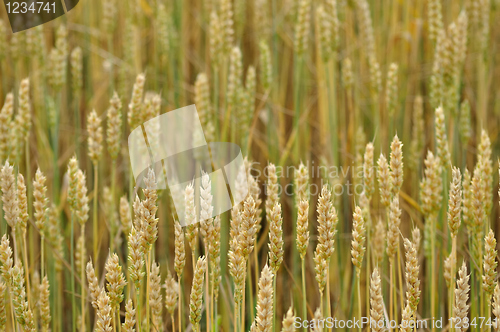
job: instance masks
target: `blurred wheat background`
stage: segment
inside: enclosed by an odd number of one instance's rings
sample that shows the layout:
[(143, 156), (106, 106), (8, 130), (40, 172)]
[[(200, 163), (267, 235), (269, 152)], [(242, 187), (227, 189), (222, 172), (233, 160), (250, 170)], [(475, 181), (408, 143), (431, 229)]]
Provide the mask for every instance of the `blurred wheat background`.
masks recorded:
[[(500, 104), (496, 78), (500, 79), (497, 50), (500, 43), (500, 2), (496, 0), (373, 1), (369, 0), (171, 0), (104, 1), (85, 0), (61, 19), (12, 35), (5, 13), (0, 18), (0, 175), (2, 206), (0, 257), (0, 330), (7, 331), (323, 331), (355, 329), (315, 326), (296, 328), (293, 322), (331, 317), (343, 320), (365, 317), (398, 322), (390, 331), (499, 331), (494, 320), (500, 316), (500, 288), (497, 281), (498, 187), (498, 144)], [(155, 189), (155, 175), (151, 170), (144, 179), (145, 189), (135, 189), (126, 140), (132, 130), (160, 114), (195, 103), (208, 142), (237, 142), (247, 159), (238, 177), (240, 190), (247, 179), (251, 190), (233, 210), (211, 219), (211, 184), (207, 176), (181, 192)], [(171, 196), (180, 194), (186, 202), (185, 219), (198, 222), (181, 228)], [(401, 323), (424, 320), (430, 325), (413, 329)], [(432, 326), (432, 319), (443, 318), (443, 327)], [(386, 328), (364, 326), (363, 331), (382, 331)]]

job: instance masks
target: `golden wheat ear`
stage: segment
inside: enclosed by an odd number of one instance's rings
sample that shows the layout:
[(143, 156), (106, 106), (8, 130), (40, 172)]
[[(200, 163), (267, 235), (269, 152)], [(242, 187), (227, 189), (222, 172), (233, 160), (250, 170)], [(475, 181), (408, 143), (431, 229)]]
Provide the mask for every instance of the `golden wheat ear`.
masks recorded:
[(206, 257), (199, 257), (196, 266), (192, 286), (190, 298), (190, 320), (193, 326), (193, 331), (199, 332), (200, 328), (199, 324), (201, 319), (201, 314), (203, 298), (203, 287), (205, 271), (206, 266), (205, 261)]

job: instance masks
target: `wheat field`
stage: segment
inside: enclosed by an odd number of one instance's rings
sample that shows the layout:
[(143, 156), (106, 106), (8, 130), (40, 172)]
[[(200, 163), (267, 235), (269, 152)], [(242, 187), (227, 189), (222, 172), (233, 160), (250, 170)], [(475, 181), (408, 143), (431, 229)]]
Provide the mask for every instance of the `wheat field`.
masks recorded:
[[(496, 0), (183, 0), (82, 0), (75, 9), (49, 23), (13, 34), (5, 11), (0, 12), (0, 177), (2, 217), (0, 223), (0, 331), (196, 332), (207, 331), (261, 332), (294, 331), (500, 331), (500, 286), (497, 276), (499, 219), (499, 148), (500, 100), (498, 96), (500, 29), (500, 1)], [(215, 198), (210, 178), (206, 173), (181, 191), (157, 187), (159, 175), (151, 168), (145, 172), (141, 187), (132, 170), (128, 138), (132, 131), (158, 116), (195, 103), (206, 141), (237, 143), (245, 159), (236, 179), (233, 208), (212, 218)], [(185, 204), (181, 212), (175, 200)]]

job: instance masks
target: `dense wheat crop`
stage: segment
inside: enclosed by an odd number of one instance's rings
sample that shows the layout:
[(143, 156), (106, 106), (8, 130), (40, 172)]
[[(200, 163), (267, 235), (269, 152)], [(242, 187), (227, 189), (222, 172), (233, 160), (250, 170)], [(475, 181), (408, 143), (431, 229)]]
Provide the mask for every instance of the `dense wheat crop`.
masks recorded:
[[(498, 174), (500, 107), (500, 68), (496, 51), (500, 44), (500, 0), (383, 0), (163, 0), (113, 1), (82, 0), (72, 12), (46, 24), (12, 35), (5, 12), (0, 11), (0, 187), (1, 191), (0, 252), (0, 331), (172, 331), (235, 331), (239, 332), (314, 331), (500, 331), (500, 287), (497, 276), (499, 220)], [(133, 174), (127, 136), (135, 129), (165, 113), (195, 103), (207, 142), (236, 142), (245, 158), (231, 194), (237, 205), (215, 217), (216, 193), (208, 173), (194, 179), (184, 190), (157, 186), (164, 174), (148, 168), (139, 180)]]

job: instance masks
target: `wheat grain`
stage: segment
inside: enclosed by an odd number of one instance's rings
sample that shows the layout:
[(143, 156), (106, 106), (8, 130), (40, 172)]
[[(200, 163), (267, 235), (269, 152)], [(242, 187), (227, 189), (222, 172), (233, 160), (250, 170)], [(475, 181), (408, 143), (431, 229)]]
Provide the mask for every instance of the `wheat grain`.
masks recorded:
[(211, 226), (211, 241), (209, 244), (209, 248), (210, 270), (211, 280), (213, 288), (213, 296), (217, 302), (219, 290), (219, 286), (221, 282), (221, 268), (220, 264), (221, 228), (221, 221), (219, 215), (214, 218), (214, 221)]
[(186, 232), (186, 239), (193, 253), (195, 252), (196, 248), (196, 243), (198, 234), (198, 230), (195, 206), (194, 193), (193, 183), (190, 183), (185, 189), (184, 197), (185, 213), (185, 224), (187, 225)]
[(281, 332), (293, 332), (296, 330), (294, 324), (295, 320), (295, 316), (293, 311), (293, 307), (291, 305), (283, 319)]
[[(26, 234), (26, 231), (29, 217), (28, 212), (28, 202), (26, 190), (26, 186), (23, 175), (19, 173), (17, 177), (17, 200), (19, 212), (19, 216), (18, 218), (20, 230), (22, 231), (22, 234)], [(34, 196), (36, 192), (36, 187), (35, 189)], [(36, 203), (36, 196), (35, 198), (35, 205)], [(38, 219), (35, 220), (38, 221)]]
[(141, 120), (143, 96), (144, 90), (145, 78), (145, 74), (139, 74), (136, 78), (133, 89), (131, 100), (129, 104), (129, 109), (127, 117), (130, 130), (134, 130), (137, 126), (141, 125), (140, 120)]
[(78, 275), (82, 275), (86, 272), (81, 270), (84, 269), (85, 263), (86, 258), (87, 260), (87, 254), (85, 244), (85, 236), (84, 229), (83, 227), (83, 231), (80, 235), (76, 243), (75, 259), (75, 263)]
[(439, 158), (434, 156), (432, 152), (428, 150), (427, 156), (424, 162), (426, 168), (424, 171), (424, 177), (420, 183), (420, 198), (422, 202), (422, 208), (423, 212), (426, 217), (433, 215), (439, 211), (442, 198), (441, 193), (442, 193), (441, 164)]
[(273, 280), (274, 276), (270, 268), (266, 265), (262, 270), (260, 279), (259, 280), (259, 286), (257, 304), (256, 308), (257, 312), (255, 320), (256, 330), (263, 332), (270, 332), (272, 328), (273, 306)]
[(378, 160), (378, 170), (377, 175), (379, 187), (381, 202), (387, 209), (391, 202), (391, 198), (392, 186), (389, 167), (386, 157), (382, 153)]
[(310, 0), (300, 0), (299, 5), (297, 18), (297, 22), (295, 27), (294, 48), (295, 51), (299, 57), (303, 56), (305, 51), (308, 46), (309, 35), (310, 31), (310, 10), (311, 4)]
[(134, 284), (138, 288), (143, 277), (145, 273), (143, 270), (145, 264), (144, 255), (144, 249), (145, 243), (142, 231), (138, 231), (133, 225), (131, 231), (128, 237), (128, 267), (130, 282)]
[(202, 177), (200, 192), (200, 232), (205, 242), (206, 247), (211, 241), (211, 237), (210, 226), (213, 221), (212, 217), (213, 213), (213, 208), (212, 204), (213, 196), (211, 192), (211, 183), (209, 175), (203, 172)]
[[(47, 218), (47, 210), (48, 200), (46, 196), (47, 188), (45, 184), (46, 178), (39, 168), (37, 169), (33, 183), (33, 187), (34, 205), (35, 213), (34, 211), (35, 221), (36, 225), (42, 234), (46, 234), (45, 229), (45, 225)], [(18, 184), (18, 190), (20, 188)], [(27, 210), (26, 213), (27, 216)]]
[(144, 179), (144, 183), (146, 187), (142, 190), (145, 198), (141, 203), (141, 222), (143, 226), (141, 230), (146, 243), (151, 247), (155, 242), (158, 236), (158, 218), (156, 218), (156, 213), (158, 208), (156, 204), (158, 196), (157, 197), (155, 174), (153, 170), (149, 168), (147, 176)]
[(178, 292), (178, 284), (174, 279), (170, 272), (170, 270), (168, 270), (166, 279), (165, 280), (165, 284), (164, 286), (166, 290), (165, 302), (165, 306), (168, 312), (173, 316), (176, 308), (179, 295)]
[(431, 0), (428, 5), (429, 31), (429, 36), (432, 41), (437, 43), (437, 37), (438, 33), (443, 27), (442, 19), (442, 15), (441, 0)]
[(5, 100), (2, 108), (0, 112), (0, 162), (4, 163), (6, 159), (9, 154), (10, 144), (9, 140), (10, 126), (12, 122), (12, 117), (14, 109), (14, 97), (13, 93), (9, 93), (5, 96)]
[(82, 75), (83, 67), (82, 52), (81, 48), (77, 46), (72, 51), (70, 57), (71, 71), (71, 75), (72, 91), (75, 97), (81, 97), (81, 91), (83, 80)]
[(416, 227), (412, 229), (412, 241), (416, 248), (418, 254), (419, 246), (420, 248), (421, 236), (420, 229)]
[(116, 91), (115, 91), (111, 100), (110, 101), (110, 105), (107, 111), (107, 128), (106, 133), (107, 135), (106, 140), (109, 154), (112, 160), (116, 160), (120, 151), (122, 119), (121, 106), (121, 102)]
[(454, 273), (452, 270), (452, 268), (455, 264), (453, 253), (449, 253), (451, 254), (447, 257), (446, 257), (444, 261), (443, 276), (445, 280), (447, 287), (449, 287), (452, 281), (452, 278)]
[(321, 193), (318, 199), (317, 211), (318, 215), (318, 246), (320, 246), (320, 252), (328, 262), (334, 251), (334, 239), (336, 232), (336, 228), (338, 221), (336, 210), (333, 206), (331, 199), (331, 192), (326, 184), (322, 188)]
[(371, 307), (370, 312), (370, 317), (373, 327), (373, 331), (378, 332), (384, 331), (383, 325), (378, 323), (382, 320), (384, 320), (384, 306), (382, 293), (381, 280), (378, 268), (375, 268), (372, 274), (370, 286), (370, 303)]
[(221, 34), (223, 35), (222, 42), (222, 48), (224, 55), (228, 55), (233, 45), (234, 35), (233, 17), (232, 2), (228, 0), (221, 0), (220, 5)]
[(282, 225), (283, 221), (282, 217), (281, 206), (277, 201), (274, 207), (270, 213), (269, 218), (270, 225), (269, 236), (269, 263), (272, 273), (276, 274), (283, 260), (284, 250), (283, 232)]
[(2, 192), (2, 200), (3, 204), (4, 216), (5, 220), (11, 228), (15, 229), (19, 220), (18, 215), (19, 217), (18, 207), (16, 198), (17, 198), (14, 173), (14, 168), (6, 161), (0, 172), (0, 185)]
[(0, 281), (0, 331), (5, 331), (6, 323), (7, 323), (7, 319), (6, 300), (5, 302), (7, 291), (7, 285), (3, 282)]
[(435, 112), (435, 125), (436, 145), (437, 155), (441, 162), (441, 166), (445, 169), (449, 169), (451, 162), (451, 160), (446, 132), (445, 123), (445, 118), (444, 114), (443, 107), (438, 107)]
[(97, 302), (97, 313), (96, 332), (109, 332), (113, 331), (111, 324), (111, 311), (112, 309), (110, 304), (110, 300), (104, 289), (101, 289)]
[(419, 164), (420, 166), (424, 144), (425, 133), (424, 129), (425, 125), (423, 111), (423, 97), (419, 95), (415, 97), (413, 104), (412, 128), (412, 137), (410, 145), (410, 153), (409, 166), (416, 170)]
[(227, 100), (228, 106), (234, 109), (238, 101), (238, 91), (241, 85), (242, 71), (242, 56), (241, 51), (239, 47), (233, 47), (230, 54), (229, 68), (229, 72), (227, 90)]
[(114, 308), (118, 307), (123, 300), (124, 296), (123, 293), (123, 289), (127, 283), (126, 282), (122, 272), (122, 267), (120, 266), (118, 257), (116, 253), (112, 253), (108, 258), (105, 266), (106, 270), (106, 277), (108, 294), (110, 302), (110, 305)]
[(84, 173), (79, 169), (76, 174), (77, 181), (76, 190), (76, 195), (75, 199), (74, 212), (76, 219), (80, 224), (80, 225), (84, 225), (88, 219), (89, 207), (89, 202), (88, 204), (89, 199), (87, 195), (86, 178)]
[(175, 265), (175, 270), (180, 280), (185, 264), (185, 250), (184, 237), (184, 233), (178, 220), (175, 220), (174, 225), (175, 223), (175, 257), (174, 261)]
[(297, 247), (302, 259), (304, 259), (306, 254), (309, 243), (309, 227), (308, 222), (309, 208), (309, 204), (307, 200), (303, 200), (299, 202), (298, 208), (297, 227)]
[(493, 201), (493, 194), (492, 190), (493, 184), (493, 171), (491, 157), (492, 152), (491, 147), (491, 142), (487, 133), (484, 129), (481, 132), (481, 138), (480, 143), (478, 146), (478, 158), (477, 167), (478, 167), (481, 180), (481, 188), (483, 200), (484, 211), (487, 218), (490, 214)]
[(461, 104), (460, 107), (459, 130), (460, 137), (462, 141), (462, 144), (467, 145), (470, 140), (471, 136), (471, 128), (470, 109), (470, 105), (468, 100), (464, 100)]
[(420, 300), (420, 283), (419, 276), (418, 253), (418, 245), (405, 238), (404, 244), (406, 251), (406, 281), (407, 289), (406, 293), (407, 299), (411, 309), (412, 314), (415, 314)]
[(387, 251), (388, 257), (392, 259), (396, 253), (398, 249), (399, 245), (399, 236), (400, 232), (399, 228), (401, 221), (401, 211), (399, 207), (399, 200), (398, 196), (395, 196), (392, 201), (390, 207), (388, 227), (387, 242)]
[(398, 93), (398, 65), (395, 63), (391, 63), (388, 70), (387, 76), (385, 101), (387, 110), (389, 117), (393, 117), (397, 109)]
[(241, 212), (241, 223), (240, 228), (239, 243), (242, 249), (242, 253), (246, 260), (254, 249), (254, 245), (257, 232), (257, 207), (253, 198), (250, 194), (245, 201), (243, 209)]
[(150, 287), (149, 296), (149, 304), (151, 309), (152, 317), (153, 328), (158, 330), (162, 330), (163, 322), (162, 315), (163, 301), (163, 297), (161, 291), (161, 285), (160, 266), (156, 262), (152, 262), (151, 269), (149, 287)]
[(356, 0), (354, 3), (357, 14), (359, 16), (360, 32), (363, 43), (365, 50), (365, 54), (371, 56), (375, 54), (375, 42), (372, 22), (369, 5), (366, 0)]
[(363, 259), (366, 248), (364, 247), (366, 238), (366, 233), (365, 222), (363, 218), (361, 208), (357, 205), (353, 214), (353, 219), (352, 242), (351, 240), (352, 247), (351, 251), (352, 261), (356, 268), (356, 272), (359, 279), (360, 276)]
[(377, 262), (380, 263), (382, 262), (384, 256), (386, 244), (386, 228), (384, 224), (381, 219), (379, 219), (375, 227), (375, 233), (372, 239), (373, 254)]
[[(469, 296), (469, 292), (470, 288), (469, 283), (469, 277), (465, 263), (464, 261), (459, 271), (459, 277), (456, 284), (455, 295), (455, 302), (453, 311), (456, 321), (464, 321), (462, 320), (468, 316), (469, 305), (467, 303)], [(455, 326), (456, 331), (459, 332), (465, 331), (468, 329), (465, 327)]]
[(342, 82), (345, 89), (349, 89), (352, 87), (353, 83), (352, 60), (351, 62), (350, 58), (345, 58), (342, 63)]
[(130, 207), (128, 200), (126, 196), (122, 196), (120, 199), (119, 212), (122, 229), (123, 234), (125, 235), (129, 234), (130, 231), (132, 226)]
[(402, 147), (403, 145), (396, 134), (391, 144), (390, 165), (390, 175), (392, 187), (392, 191), (393, 195), (398, 195), (400, 189), (403, 183), (403, 162)]
[(209, 33), (208, 33), (210, 41), (209, 40), (210, 46), (210, 52), (212, 63), (217, 67), (220, 63), (220, 59), (223, 46), (223, 36), (224, 32), (222, 29), (222, 23), (218, 15), (216, 10), (212, 10), (211, 15), (210, 13)]
[(482, 286), (487, 295), (488, 303), (494, 290), (495, 284), (495, 280), (497, 273), (496, 269), (498, 264), (496, 260), (497, 255), (496, 244), (496, 240), (493, 231), (490, 229), (484, 240), (485, 242), (485, 252), (483, 260), (483, 267)]
[(317, 31), (320, 48), (323, 61), (328, 62), (332, 54), (332, 40), (331, 25), (331, 21), (328, 14), (322, 5), (318, 5), (316, 8), (316, 12), (315, 17), (318, 22), (319, 29)]
[(203, 289), (205, 270), (206, 266), (205, 257), (199, 257), (195, 268), (193, 280), (190, 297), (190, 320), (193, 326), (193, 331), (200, 331), (199, 323), (201, 319), (202, 304), (203, 298)]
[(87, 264), (86, 268), (86, 272), (90, 297), (91, 299), (92, 306), (96, 309), (98, 308), (98, 299), (100, 295), (102, 288), (103, 287), (99, 286), (99, 282), (96, 275), (95, 276), (95, 271), (91, 260)]
[(325, 287), (327, 282), (328, 270), (328, 264), (326, 258), (325, 260), (325, 255), (322, 250), (322, 246), (318, 244), (314, 253), (314, 258), (313, 258), (315, 265), (314, 270), (315, 268), (315, 277), (318, 284), (320, 294), (321, 298), (323, 296)]
[(125, 320), (123, 324), (122, 325), (122, 331), (125, 332), (135, 332), (135, 328), (134, 328), (136, 321), (135, 322), (136, 311), (133, 307), (132, 299), (128, 299), (128, 300), (125, 307)]
[(13, 265), (12, 252), (10, 245), (9, 239), (5, 233), (2, 237), (0, 244), (0, 260), (1, 264), (0, 269), (4, 281), (9, 287), (11, 282), (10, 273)]
[(24, 284), (24, 269), (19, 262), (11, 269), (11, 287), (12, 295), (11, 293), (12, 303), (17, 321), (25, 331), (35, 332), (35, 324), (33, 314), (26, 299), (26, 290)]
[(262, 39), (259, 44), (260, 55), (259, 60), (260, 76), (260, 80), (264, 91), (268, 91), (271, 87), (273, 75), (272, 77), (272, 68), (271, 57), (269, 47), (267, 43)]
[(89, 155), (90, 158), (94, 164), (97, 164), (101, 157), (102, 153), (102, 140), (103, 142), (102, 132), (101, 121), (97, 114), (95, 110), (92, 110), (87, 120), (87, 129), (89, 137), (88, 139)]
[(40, 314), (42, 325), (42, 331), (49, 331), (49, 327), (51, 319), (49, 295), (50, 295), (49, 288), (49, 281), (45, 275), (42, 282), (39, 286), (40, 297), (39, 304)]
[(494, 291), (492, 308), (492, 312), (494, 316), (496, 319), (493, 326), (494, 327), (494, 331), (497, 332), (500, 330), (500, 325), (498, 321), (500, 317), (500, 287), (497, 280), (496, 285)]
[(460, 171), (457, 167), (453, 167), (452, 171), (452, 175), (453, 179), (450, 185), (449, 201), (448, 206), (448, 224), (452, 237), (456, 237), (461, 221), (462, 196), (461, 179), (461, 175)]

